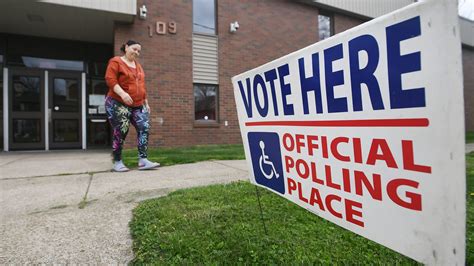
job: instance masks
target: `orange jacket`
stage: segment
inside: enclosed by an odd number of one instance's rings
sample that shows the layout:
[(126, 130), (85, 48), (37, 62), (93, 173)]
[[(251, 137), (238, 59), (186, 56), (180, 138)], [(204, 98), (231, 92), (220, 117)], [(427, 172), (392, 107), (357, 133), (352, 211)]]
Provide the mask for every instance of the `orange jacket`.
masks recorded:
[(105, 77), (106, 82), (109, 89), (107, 96), (109, 96), (124, 104), (125, 104), (119, 95), (112, 90), (117, 83), (124, 91), (128, 93), (133, 100), (132, 107), (137, 107), (143, 105), (145, 100), (147, 96), (145, 84), (145, 75), (142, 67), (136, 60), (136, 72), (125, 63), (119, 56), (115, 56), (109, 60), (106, 72)]

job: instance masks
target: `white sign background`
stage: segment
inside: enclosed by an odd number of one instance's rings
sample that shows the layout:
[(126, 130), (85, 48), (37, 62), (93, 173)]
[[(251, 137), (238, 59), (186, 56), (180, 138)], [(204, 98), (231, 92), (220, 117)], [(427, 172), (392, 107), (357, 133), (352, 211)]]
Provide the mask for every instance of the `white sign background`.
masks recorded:
[[(446, 265), (465, 264), (465, 181), (464, 122), (461, 47), (459, 33), (456, 1), (440, 0), (430, 0), (416, 3), (312, 45), (232, 78), (241, 132), (252, 183), (257, 184), (253, 169), (248, 134), (254, 132), (271, 132), (279, 135), (281, 154), (285, 193), (280, 195), (323, 218), (423, 263)], [(386, 27), (414, 18), (420, 17), (421, 35), (400, 41), (400, 55), (404, 55), (419, 52), (421, 56), (421, 70), (402, 74), (402, 89), (424, 88), (425, 107), (390, 109), (390, 102), (388, 73)], [(379, 50), (379, 60), (375, 74), (379, 84), (384, 106), (384, 110), (374, 110), (366, 86), (362, 85), (362, 111), (355, 111), (352, 102), (348, 41), (366, 34), (372, 35), (377, 41)], [(302, 178), (295, 167), (285, 171), (285, 161), (287, 157), (315, 164), (319, 178), (325, 180), (324, 166), (329, 165), (332, 170), (332, 182), (343, 185), (342, 168), (349, 169), (352, 179), (355, 170), (364, 172), (370, 181), (374, 173), (381, 175), (382, 200), (375, 200), (364, 187), (362, 195), (356, 195), (353, 182), (351, 192), (315, 183), (309, 178)], [(283, 82), (291, 86), (291, 93), (282, 98), (279, 78), (274, 82), (276, 102), (274, 107), (269, 82), (265, 83), (268, 95), (268, 115), (262, 117), (257, 109), (253, 85), (251, 105), (253, 115), (250, 119), (244, 106), (246, 97), (238, 86), (240, 81), (246, 95), (248, 77), (252, 86), (255, 75), (262, 75), (285, 64), (289, 64), (289, 74), (285, 76)], [(334, 98), (347, 97), (348, 112), (328, 112), (325, 78), (324, 50), (342, 43), (344, 57), (332, 63), (333, 71), (343, 70), (344, 84), (334, 87)], [(305, 77), (312, 77), (311, 54), (319, 53), (322, 113), (315, 113), (314, 93), (308, 93), (310, 114), (303, 113), (298, 59), (305, 58)], [(354, 138), (360, 138), (364, 163), (346, 162), (321, 156), (321, 136), (326, 136), (329, 141), (337, 137), (348, 137), (350, 142), (338, 145), (339, 152), (344, 155), (353, 156), (352, 146)], [(418, 182), (418, 188), (402, 186), (397, 189), (397, 194), (402, 200), (409, 201), (408, 192), (419, 194), (422, 200), (422, 210), (414, 210), (402, 207), (390, 199), (386, 187), (389, 182), (397, 177)], [(310, 156), (306, 145), (300, 152), (287, 150), (283, 145), (283, 136), (287, 133), (293, 137), (297, 134), (319, 136), (319, 148)], [(368, 151), (374, 138), (386, 140), (398, 168), (388, 167), (386, 161), (380, 160), (372, 165), (366, 163)], [(410, 121), (405, 119), (419, 119), (416, 127), (407, 122), (387, 127), (382, 124), (369, 126), (315, 124), (294, 126), (290, 121), (376, 121)], [(333, 201), (332, 207), (344, 217), (340, 218), (302, 200), (299, 194), (308, 199), (312, 188), (318, 188), (322, 198), (330, 194), (339, 196), (342, 201)], [(431, 167), (431, 172), (411, 171), (403, 169), (402, 141), (412, 141), (415, 164)], [(344, 199), (358, 202), (362, 207), (353, 207), (362, 214), (354, 218), (363, 222), (362, 226), (347, 221), (344, 210)], [(283, 115), (283, 99), (294, 106), (294, 115)], [(256, 86), (260, 105), (264, 105), (262, 86)], [(289, 178), (301, 185), (289, 193)], [(361, 68), (367, 63), (367, 55), (362, 52), (359, 56)]]

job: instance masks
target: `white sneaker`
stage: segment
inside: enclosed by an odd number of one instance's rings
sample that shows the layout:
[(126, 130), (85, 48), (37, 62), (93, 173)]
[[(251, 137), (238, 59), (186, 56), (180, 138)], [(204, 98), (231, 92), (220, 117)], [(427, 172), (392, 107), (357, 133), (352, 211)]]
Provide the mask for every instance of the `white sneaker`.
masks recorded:
[(138, 169), (141, 170), (145, 170), (152, 169), (156, 168), (160, 166), (160, 163), (154, 162), (149, 161), (147, 158), (140, 158), (138, 164)]
[(115, 161), (113, 166), (112, 170), (116, 172), (125, 172), (129, 171), (129, 167), (128, 169), (123, 163), (121, 159), (120, 161)]

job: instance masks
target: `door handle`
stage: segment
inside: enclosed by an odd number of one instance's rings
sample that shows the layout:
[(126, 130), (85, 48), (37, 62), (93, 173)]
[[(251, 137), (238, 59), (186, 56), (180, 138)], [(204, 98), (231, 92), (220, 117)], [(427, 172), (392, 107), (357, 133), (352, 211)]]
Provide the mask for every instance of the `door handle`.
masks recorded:
[(52, 121), (52, 109), (50, 108), (48, 108), (48, 120), (50, 124)]

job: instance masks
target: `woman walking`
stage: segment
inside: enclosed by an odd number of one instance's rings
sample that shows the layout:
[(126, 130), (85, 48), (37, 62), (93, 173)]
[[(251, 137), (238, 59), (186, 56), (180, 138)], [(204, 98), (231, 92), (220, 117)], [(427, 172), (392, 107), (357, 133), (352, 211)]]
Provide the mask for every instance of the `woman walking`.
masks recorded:
[(145, 75), (142, 67), (136, 60), (141, 51), (141, 46), (137, 41), (130, 40), (121, 46), (121, 51), (125, 54), (122, 56), (116, 56), (110, 59), (106, 70), (105, 79), (109, 89), (105, 102), (106, 112), (113, 131), (113, 144), (112, 142), (114, 164), (113, 165), (113, 170), (119, 172), (125, 172), (129, 170), (122, 161), (122, 150), (124, 142), (128, 132), (130, 123), (134, 126), (137, 132), (138, 164), (138, 169), (143, 170), (156, 168), (161, 164), (149, 161), (147, 155), (148, 138), (150, 126), (149, 120), (150, 112), (145, 84)]

